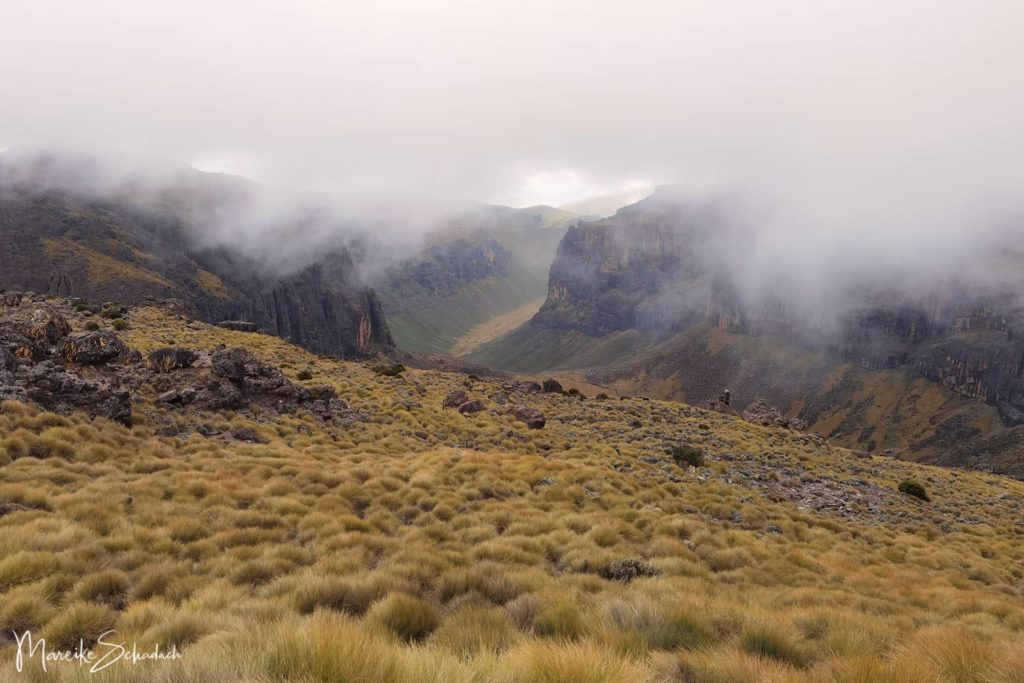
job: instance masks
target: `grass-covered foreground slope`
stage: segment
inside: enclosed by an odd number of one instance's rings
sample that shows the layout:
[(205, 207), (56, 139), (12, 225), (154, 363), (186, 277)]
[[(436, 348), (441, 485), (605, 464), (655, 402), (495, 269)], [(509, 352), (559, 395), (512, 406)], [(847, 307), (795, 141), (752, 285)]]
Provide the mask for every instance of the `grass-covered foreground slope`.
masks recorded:
[[(498, 681), (512, 683), (682, 681), (1019, 682), (1024, 671), (1023, 526), (1024, 483), (1000, 477), (855, 456), (817, 437), (766, 428), (680, 404), (533, 393), (521, 385), (492, 383), (454, 374), (409, 370), (396, 377), (377, 374), (370, 366), (315, 357), (276, 338), (186, 324), (165, 311), (153, 308), (130, 311), (123, 340), (143, 353), (170, 343), (207, 352), (219, 344), (245, 347), (298, 382), (330, 384), (366, 422), (326, 423), (307, 413), (204, 412), (162, 406), (147, 383), (137, 386), (132, 426), (43, 412), (23, 403), (5, 402), (0, 422), (0, 628), (26, 629), (64, 646), (114, 627), (120, 640), (180, 646), (181, 660), (116, 666), (94, 675), (71, 663), (15, 673), (13, 645), (0, 645), (0, 680), (140, 682), (344, 682)], [(537, 430), (491, 410), (505, 400), (543, 410), (547, 425)], [(487, 409), (468, 416), (440, 406), (453, 389), (482, 401)], [(905, 479), (921, 483), (930, 503), (896, 490)]]

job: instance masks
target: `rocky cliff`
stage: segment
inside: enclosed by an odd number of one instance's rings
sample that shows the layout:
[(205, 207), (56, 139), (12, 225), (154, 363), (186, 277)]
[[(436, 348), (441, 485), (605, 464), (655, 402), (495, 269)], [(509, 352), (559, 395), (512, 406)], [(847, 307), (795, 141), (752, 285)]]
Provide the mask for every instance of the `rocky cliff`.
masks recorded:
[[(753, 288), (745, 264), (751, 262), (745, 237), (711, 206), (690, 204), (671, 193), (658, 193), (610, 218), (570, 228), (560, 245), (550, 273), (547, 300), (528, 325), (473, 356), (481, 362), (519, 371), (584, 369), (594, 382), (699, 403), (714, 399), (725, 386), (732, 389), (739, 409), (760, 395), (831, 434), (849, 437), (850, 445), (881, 449), (893, 445), (929, 453), (935, 460), (970, 442), (972, 456), (1017, 446), (1020, 437), (1014, 432), (995, 445), (990, 437), (1024, 422), (1024, 318), (1020, 303), (1024, 288), (1013, 278), (979, 284), (961, 275), (945, 275), (913, 288), (901, 286), (903, 275), (824, 283), (835, 290), (812, 300), (762, 278)], [(997, 428), (963, 402), (981, 402), (998, 412)], [(918, 388), (918, 379), (957, 396), (956, 401)], [(886, 427), (902, 423), (916, 428), (898, 434)], [(533, 352), (540, 339), (549, 348), (543, 355)], [(876, 400), (872, 392), (893, 394)], [(527, 358), (531, 368), (515, 364)]]
[[(182, 299), (200, 319), (215, 322), (226, 319), (253, 321), (261, 330), (287, 338), (313, 351), (344, 357), (370, 356), (394, 347), (380, 304), (373, 291), (359, 282), (349, 253), (342, 247), (330, 249), (305, 266), (282, 271), (269, 261), (250, 256), (242, 244), (209, 246), (190, 219), (198, 209), (184, 197), (163, 197), (160, 203), (137, 201), (122, 196), (114, 198), (30, 184), (10, 182), (0, 185), (0, 232), (5, 248), (0, 250), (0, 288), (132, 303), (152, 297)], [(217, 188), (207, 188), (209, 195), (216, 195)]]

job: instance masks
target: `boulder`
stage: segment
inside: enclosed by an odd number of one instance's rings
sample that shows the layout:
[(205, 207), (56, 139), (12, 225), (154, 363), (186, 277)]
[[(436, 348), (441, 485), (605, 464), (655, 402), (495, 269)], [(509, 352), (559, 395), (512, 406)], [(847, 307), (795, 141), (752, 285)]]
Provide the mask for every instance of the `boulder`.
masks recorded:
[(190, 387), (179, 390), (170, 390), (159, 395), (156, 399), (158, 403), (179, 404), (187, 404), (193, 402), (197, 395), (197, 391)]
[(103, 364), (127, 352), (127, 346), (111, 331), (96, 331), (79, 335), (67, 341), (63, 346), (62, 355), (67, 362), (85, 365), (98, 365)]
[(194, 363), (198, 356), (195, 352), (181, 347), (164, 347), (155, 350), (150, 353), (147, 360), (149, 368), (155, 372), (164, 373), (189, 367)]
[(482, 411), (486, 409), (485, 403), (478, 399), (474, 399), (461, 404), (458, 409), (461, 414), (466, 415), (474, 414)]
[(29, 339), (36, 342), (52, 344), (56, 344), (70, 334), (71, 329), (66, 319), (55, 312), (44, 309), (37, 309), (29, 320), (21, 325), (20, 331)]
[(266, 440), (261, 437), (254, 429), (247, 427), (240, 427), (232, 433), (233, 438), (237, 440), (253, 443), (266, 443)]
[(449, 393), (445, 398), (443, 402), (443, 409), (450, 408), (457, 408), (470, 400), (467, 393), (462, 390), (456, 390)]
[(544, 427), (546, 423), (545, 415), (540, 410), (523, 405), (513, 405), (508, 412), (517, 420), (525, 423), (529, 429), (539, 429)]
[(27, 374), (25, 391), (28, 399), (51, 411), (66, 414), (78, 409), (82, 410), (94, 417), (102, 417), (131, 426), (131, 405), (129, 391), (106, 384), (84, 380), (66, 372), (51, 361), (45, 361), (32, 367)]
[(226, 409), (235, 410), (244, 408), (248, 402), (240, 387), (232, 382), (216, 378), (212, 378), (196, 391), (195, 403), (201, 408), (209, 410), (221, 410)]

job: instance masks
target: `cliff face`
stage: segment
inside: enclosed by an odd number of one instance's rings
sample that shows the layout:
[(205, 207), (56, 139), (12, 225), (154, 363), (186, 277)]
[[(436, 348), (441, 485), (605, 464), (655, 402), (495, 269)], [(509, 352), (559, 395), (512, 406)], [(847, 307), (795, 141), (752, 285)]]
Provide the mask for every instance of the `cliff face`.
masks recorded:
[[(739, 410), (760, 395), (846, 446), (869, 449), (899, 448), (914, 457), (944, 464), (991, 466), (1024, 477), (1024, 426), (1024, 379), (1024, 284), (1019, 277), (988, 278), (983, 285), (958, 272), (905, 286), (915, 276), (904, 273), (823, 283), (834, 290), (827, 296), (804, 296), (788, 282), (761, 278), (753, 288), (744, 266), (746, 240), (710, 211), (658, 194), (607, 219), (574, 227), (564, 237), (551, 268), (546, 303), (527, 325), (473, 356), (479, 361), (503, 368), (501, 360), (534, 359), (532, 367), (516, 366), (517, 371), (582, 370), (594, 384), (702, 404), (729, 387)], [(538, 339), (556, 352), (533, 353)], [(986, 262), (973, 265), (986, 275), (995, 268)]]
[(299, 271), (280, 274), (233, 247), (202, 247), (181, 218), (191, 207), (174, 205), (155, 208), (122, 201), (102, 200), (55, 190), (40, 192), (10, 186), (0, 189), (0, 232), (7, 248), (0, 251), (0, 288), (137, 304), (149, 297), (182, 299), (201, 319), (213, 322), (231, 318), (254, 322), (263, 331), (285, 337), (315, 352), (350, 358), (390, 351), (394, 346), (377, 295), (357, 280), (351, 257), (344, 249), (333, 250)]
[(686, 217), (682, 206), (672, 203), (654, 203), (651, 211), (642, 203), (621, 210), (616, 216), (593, 223), (583, 223), (569, 229), (559, 246), (550, 271), (547, 299), (535, 318), (537, 324), (557, 329), (574, 330), (596, 337), (620, 330), (678, 329), (705, 317), (708, 298), (713, 288), (713, 267), (709, 265), (702, 250), (714, 225), (713, 216)]

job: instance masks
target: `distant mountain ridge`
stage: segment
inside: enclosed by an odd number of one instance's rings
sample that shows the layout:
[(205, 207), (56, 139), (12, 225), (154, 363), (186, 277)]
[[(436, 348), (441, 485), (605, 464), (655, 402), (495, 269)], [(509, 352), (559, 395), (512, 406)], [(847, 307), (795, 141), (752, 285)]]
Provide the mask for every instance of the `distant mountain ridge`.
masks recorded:
[(847, 445), (871, 449), (898, 447), (919, 457), (948, 464), (992, 465), (1024, 476), (1024, 439), (1018, 426), (1024, 421), (1024, 311), (1020, 278), (979, 285), (955, 273), (919, 294), (884, 281), (864, 282), (842, 289), (844, 299), (834, 310), (814, 311), (788, 300), (785, 291), (765, 287), (753, 297), (743, 282), (742, 240), (712, 205), (688, 202), (670, 193), (658, 193), (603, 220), (568, 229), (550, 272), (547, 298), (540, 310), (523, 328), (472, 353), (473, 360), (506, 370), (528, 372), (581, 370), (596, 383), (697, 403), (716, 398), (723, 388), (731, 388), (739, 408), (761, 395)]

